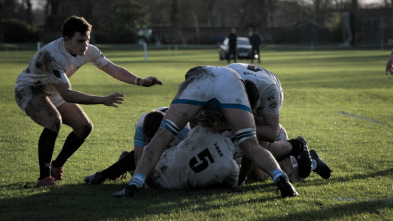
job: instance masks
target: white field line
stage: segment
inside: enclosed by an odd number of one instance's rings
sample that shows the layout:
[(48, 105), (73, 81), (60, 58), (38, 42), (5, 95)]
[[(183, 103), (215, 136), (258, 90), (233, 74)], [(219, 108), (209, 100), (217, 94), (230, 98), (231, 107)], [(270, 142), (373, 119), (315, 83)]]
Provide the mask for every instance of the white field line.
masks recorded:
[(347, 113), (342, 111), (339, 111), (338, 113), (351, 117), (364, 120), (375, 123), (379, 124), (383, 124), (386, 122), (383, 122), (371, 119), (365, 117), (359, 116), (352, 114)]

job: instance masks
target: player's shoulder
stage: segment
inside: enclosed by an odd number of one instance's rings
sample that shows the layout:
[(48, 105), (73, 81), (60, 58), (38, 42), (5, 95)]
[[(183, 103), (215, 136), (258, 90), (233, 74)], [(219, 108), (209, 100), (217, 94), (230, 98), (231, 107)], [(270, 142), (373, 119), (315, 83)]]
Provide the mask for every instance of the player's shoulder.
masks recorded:
[(49, 51), (53, 53), (59, 53), (65, 51), (64, 43), (64, 39), (63, 38), (59, 38), (52, 41), (43, 47), (42, 48), (41, 50), (45, 50)]
[[(32, 62), (40, 64), (41, 63), (48, 63), (57, 64), (57, 66), (62, 66), (63, 63), (67, 63), (67, 58), (66, 51), (64, 47), (64, 43), (62, 38), (59, 38), (49, 43), (41, 48), (34, 56)], [(35, 67), (40, 68), (37, 65), (33, 67)]]
[(104, 56), (100, 49), (96, 46), (92, 44), (89, 44), (88, 47), (88, 49), (85, 55), (84, 56), (85, 58), (96, 59), (98, 57), (104, 57)]
[(88, 44), (88, 50), (99, 51), (101, 50), (96, 46), (92, 44)]

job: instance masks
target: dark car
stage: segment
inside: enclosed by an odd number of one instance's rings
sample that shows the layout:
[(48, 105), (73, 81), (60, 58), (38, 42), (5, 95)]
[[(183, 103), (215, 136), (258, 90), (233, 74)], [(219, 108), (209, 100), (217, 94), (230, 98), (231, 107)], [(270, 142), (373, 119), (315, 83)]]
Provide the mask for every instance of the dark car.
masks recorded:
[[(245, 37), (237, 37), (237, 54), (239, 59), (251, 59), (252, 53), (252, 47), (250, 43), (249, 38)], [(220, 46), (219, 52), (219, 56), (220, 60), (228, 59), (227, 58), (229, 48), (228, 43), (229, 39), (227, 38), (226, 37)]]

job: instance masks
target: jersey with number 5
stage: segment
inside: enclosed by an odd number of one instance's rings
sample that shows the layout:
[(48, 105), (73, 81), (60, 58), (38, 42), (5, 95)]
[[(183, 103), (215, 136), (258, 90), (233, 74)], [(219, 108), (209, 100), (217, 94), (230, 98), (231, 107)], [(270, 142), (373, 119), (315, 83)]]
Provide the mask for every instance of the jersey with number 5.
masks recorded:
[(197, 189), (207, 187), (214, 185), (221, 185), (232, 187), (237, 185), (239, 170), (239, 166), (233, 158), (235, 147), (231, 139), (210, 131), (210, 129), (198, 126), (189, 132), (188, 138), (187, 138), (177, 145), (163, 152), (163, 153), (151, 176), (153, 180), (155, 187), (167, 189)]

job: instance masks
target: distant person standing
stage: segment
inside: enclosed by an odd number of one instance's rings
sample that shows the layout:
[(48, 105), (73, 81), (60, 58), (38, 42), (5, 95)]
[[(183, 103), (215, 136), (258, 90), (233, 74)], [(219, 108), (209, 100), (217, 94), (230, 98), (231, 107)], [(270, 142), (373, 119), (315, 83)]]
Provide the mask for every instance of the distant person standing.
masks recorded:
[(392, 76), (393, 74), (393, 49), (387, 61), (385, 74), (388, 75), (388, 71)]
[(254, 60), (257, 55), (258, 61), (258, 63), (261, 63), (260, 58), (260, 51), (259, 47), (261, 43), (261, 39), (257, 31), (257, 30), (254, 29), (253, 32), (253, 34), (249, 37), (250, 43), (252, 46), (252, 51), (251, 62), (252, 64)]
[(227, 57), (228, 63), (230, 63), (231, 57), (231, 55), (233, 55), (235, 64), (237, 61), (237, 40), (236, 29), (234, 28), (232, 28), (230, 34), (228, 36), (228, 44), (229, 48), (228, 49), (228, 53)]

